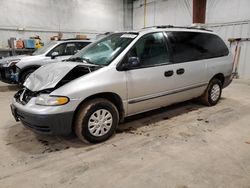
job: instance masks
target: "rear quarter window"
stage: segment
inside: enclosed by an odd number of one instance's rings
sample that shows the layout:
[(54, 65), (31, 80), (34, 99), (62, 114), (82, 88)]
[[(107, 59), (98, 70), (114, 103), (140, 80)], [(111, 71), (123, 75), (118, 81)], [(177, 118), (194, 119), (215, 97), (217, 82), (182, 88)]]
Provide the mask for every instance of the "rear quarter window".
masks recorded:
[(172, 51), (172, 56), (174, 63), (178, 63), (192, 61), (218, 57), (227, 56), (229, 53), (228, 49), (224, 42), (221, 38), (216, 35), (207, 33), (191, 32), (167, 32), (168, 40), (170, 44)]

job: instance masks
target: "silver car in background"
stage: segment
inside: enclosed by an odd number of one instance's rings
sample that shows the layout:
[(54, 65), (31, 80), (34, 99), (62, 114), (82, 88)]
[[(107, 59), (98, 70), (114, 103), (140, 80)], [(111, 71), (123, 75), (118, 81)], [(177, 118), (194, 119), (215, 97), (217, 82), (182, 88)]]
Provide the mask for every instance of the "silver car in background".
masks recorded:
[(25, 55), (8, 57), (0, 60), (0, 80), (7, 83), (23, 83), (29, 75), (33, 72), (38, 68), (43, 65), (60, 61), (67, 59), (92, 42), (89, 40), (61, 40), (59, 41), (52, 41), (47, 44), (41, 48), (36, 50), (32, 55)]
[(190, 28), (182, 28), (166, 26), (161, 26), (131, 32), (120, 32), (112, 34), (98, 41), (91, 44), (73, 56), (66, 62), (61, 62), (43, 66), (30, 75), (24, 84), (24, 88), (15, 94), (11, 108), (13, 115), (17, 121), (21, 121), (25, 126), (38, 133), (47, 134), (70, 134), (73, 130), (81, 140), (95, 143), (107, 140), (115, 131), (118, 124), (126, 117), (165, 106), (199, 97), (204, 104), (211, 106), (216, 105), (221, 96), (222, 89), (229, 85), (232, 80), (232, 74), (233, 62), (231, 54), (222, 39), (212, 31)]

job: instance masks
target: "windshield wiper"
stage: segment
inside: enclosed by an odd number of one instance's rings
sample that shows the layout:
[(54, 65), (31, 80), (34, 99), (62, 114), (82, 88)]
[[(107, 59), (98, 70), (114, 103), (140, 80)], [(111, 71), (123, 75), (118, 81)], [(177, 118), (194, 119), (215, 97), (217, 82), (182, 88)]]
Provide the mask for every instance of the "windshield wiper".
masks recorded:
[(81, 57), (73, 57), (75, 58), (70, 58), (64, 61), (82, 62), (83, 63), (90, 64), (96, 66), (103, 67), (103, 65), (96, 64), (92, 62), (87, 58)]
[(70, 58), (65, 61), (69, 61), (80, 62), (85, 62), (89, 64), (93, 64), (96, 65), (89, 60), (89, 59), (81, 57), (72, 57), (74, 58)]

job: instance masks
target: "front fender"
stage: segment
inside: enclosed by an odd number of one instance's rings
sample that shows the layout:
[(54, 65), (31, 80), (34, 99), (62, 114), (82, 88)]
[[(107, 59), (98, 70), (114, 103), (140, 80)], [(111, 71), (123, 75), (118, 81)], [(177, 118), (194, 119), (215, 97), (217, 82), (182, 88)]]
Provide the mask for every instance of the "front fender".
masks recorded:
[(16, 66), (20, 69), (24, 69), (31, 66), (42, 66), (47, 64), (51, 62), (48, 60), (52, 59), (49, 57), (45, 57), (41, 56), (43, 57), (34, 57), (32, 60), (31, 56), (29, 59), (23, 59), (16, 64)]
[(121, 72), (117, 71), (115, 67), (113, 66), (108, 66), (95, 71), (78, 78), (64, 85), (53, 91), (50, 95), (54, 95), (65, 96), (69, 97), (72, 100), (76, 100), (80, 102), (85, 100), (85, 99), (94, 95), (97, 95), (101, 93), (113, 93), (119, 96), (121, 99), (124, 106), (125, 112), (126, 110), (127, 93), (126, 78), (126, 73), (122, 71)]

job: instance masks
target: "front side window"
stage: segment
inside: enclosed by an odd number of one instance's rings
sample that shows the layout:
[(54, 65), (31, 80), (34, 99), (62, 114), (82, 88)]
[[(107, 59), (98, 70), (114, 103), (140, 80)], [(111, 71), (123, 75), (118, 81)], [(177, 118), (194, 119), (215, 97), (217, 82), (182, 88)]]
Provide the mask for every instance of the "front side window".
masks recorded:
[(50, 56), (55, 52), (59, 53), (58, 54), (58, 56), (62, 56), (64, 53), (66, 46), (66, 44), (60, 44), (57, 46), (48, 53), (47, 56)]
[(122, 33), (114, 33), (102, 39), (87, 46), (69, 59), (71, 61), (86, 61), (89, 63), (104, 66), (102, 65), (107, 65), (112, 62), (112, 60), (116, 58), (137, 36), (136, 34)]
[(139, 39), (132, 49), (129, 51), (128, 56), (127, 58), (132, 57), (138, 57), (140, 61), (140, 67), (146, 67), (163, 64), (168, 64), (170, 63), (169, 58), (168, 51), (163, 33), (155, 33), (151, 34), (148, 34)]

